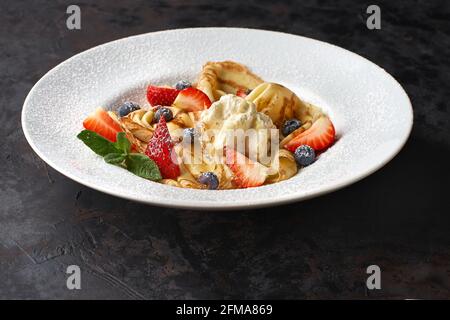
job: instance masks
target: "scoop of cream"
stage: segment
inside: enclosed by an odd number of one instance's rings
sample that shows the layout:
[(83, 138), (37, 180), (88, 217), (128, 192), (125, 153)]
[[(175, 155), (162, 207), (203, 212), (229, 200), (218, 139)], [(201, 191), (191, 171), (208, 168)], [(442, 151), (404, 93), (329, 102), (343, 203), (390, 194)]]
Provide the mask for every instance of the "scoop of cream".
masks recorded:
[[(222, 150), (224, 146), (230, 142), (230, 134), (237, 133), (238, 138), (243, 136), (239, 134), (244, 133), (246, 141), (241, 141), (245, 146), (245, 152), (248, 157), (249, 149), (253, 149), (259, 159), (263, 157), (263, 153), (266, 153), (270, 147), (271, 137), (271, 133), (270, 129), (276, 129), (270, 117), (262, 113), (257, 111), (254, 103), (243, 98), (230, 94), (223, 96), (217, 101), (212, 104), (209, 109), (202, 112), (200, 121), (208, 132), (210, 137), (209, 141), (213, 144), (215, 150)], [(249, 137), (255, 140), (248, 141)], [(237, 142), (238, 147), (240, 142)]]

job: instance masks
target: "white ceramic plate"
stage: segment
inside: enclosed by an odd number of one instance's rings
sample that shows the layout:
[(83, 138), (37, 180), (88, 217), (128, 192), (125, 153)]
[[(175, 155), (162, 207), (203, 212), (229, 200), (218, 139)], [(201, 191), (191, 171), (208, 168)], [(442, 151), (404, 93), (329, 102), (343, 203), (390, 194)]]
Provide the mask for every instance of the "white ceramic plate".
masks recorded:
[[(362, 179), (383, 166), (397, 154), (409, 136), (413, 121), (412, 108), (408, 97), (398, 82), (381, 68), (358, 55), (333, 45), (299, 36), (268, 31), (234, 28), (198, 28), (165, 31), (130, 37), (99, 46), (72, 57), (47, 73), (31, 90), (25, 101), (22, 112), (22, 124), (25, 136), (36, 153), (51, 166), (63, 174), (84, 185), (119, 197), (163, 206), (217, 210), (258, 207), (303, 200), (336, 190)], [(120, 168), (107, 164), (75, 137), (82, 129), (82, 120), (98, 106), (112, 108), (129, 99), (144, 104), (146, 84), (172, 84), (181, 79), (194, 80), (205, 61), (233, 60), (245, 64), (267, 81), (284, 84), (304, 99), (320, 106), (328, 113), (336, 127), (339, 140), (313, 164), (289, 180), (256, 188), (218, 191), (183, 189), (152, 182), (138, 177)]]

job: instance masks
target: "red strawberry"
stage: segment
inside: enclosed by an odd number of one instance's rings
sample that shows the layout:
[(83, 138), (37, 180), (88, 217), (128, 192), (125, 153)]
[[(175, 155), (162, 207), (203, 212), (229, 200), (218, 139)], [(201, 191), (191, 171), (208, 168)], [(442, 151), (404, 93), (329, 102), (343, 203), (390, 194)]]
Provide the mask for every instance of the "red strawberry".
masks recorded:
[(173, 103), (180, 91), (172, 88), (154, 86), (150, 85), (147, 88), (147, 99), (149, 103), (153, 106), (161, 105), (164, 106), (169, 106)]
[(181, 91), (176, 98), (173, 105), (188, 112), (193, 111), (198, 111), (206, 109), (210, 107), (211, 102), (208, 96), (200, 90), (190, 87)]
[(248, 95), (249, 90), (245, 89), (238, 89), (236, 93), (236, 97), (237, 96), (244, 98)]
[(259, 163), (251, 160), (244, 155), (234, 150), (234, 149), (225, 147), (225, 162), (234, 174), (235, 176), (234, 180), (237, 185), (242, 188), (254, 187), (261, 186), (264, 182), (268, 174), (268, 170), (266, 167)]
[(93, 131), (107, 139), (113, 142), (116, 142), (116, 137), (118, 132), (122, 131), (122, 130), (119, 124), (113, 120), (103, 108), (98, 108), (82, 122), (85, 129)]
[(174, 144), (172, 140), (164, 117), (160, 117), (160, 119), (156, 129), (152, 137), (149, 142), (145, 154), (150, 158), (156, 163), (160, 171), (163, 178), (170, 179), (176, 179), (180, 174), (180, 169), (176, 161), (176, 156), (174, 150)]
[(313, 123), (311, 127), (295, 137), (284, 146), (288, 151), (294, 152), (298, 146), (303, 145), (308, 145), (316, 151), (324, 150), (330, 146), (334, 142), (335, 138), (335, 129), (331, 121), (326, 117), (321, 117)]

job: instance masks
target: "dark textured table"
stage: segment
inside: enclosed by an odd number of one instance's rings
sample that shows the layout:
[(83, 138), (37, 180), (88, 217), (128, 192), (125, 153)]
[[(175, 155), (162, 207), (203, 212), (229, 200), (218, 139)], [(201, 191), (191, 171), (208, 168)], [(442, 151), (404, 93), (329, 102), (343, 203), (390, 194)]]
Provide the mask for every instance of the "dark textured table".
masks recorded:
[[(450, 212), (449, 197), (450, 133), (449, 87), (450, 79), (450, 12), (448, 1), (375, 1), (381, 8), (381, 30), (368, 30), (365, 25), (368, 2), (311, 0), (299, 2), (253, 1), (91, 1), (0, 1), (0, 30), (1, 182), (0, 189), (0, 298), (123, 298), (127, 299), (222, 298), (450, 298)], [(411, 138), (397, 157), (377, 173), (343, 190), (305, 202), (254, 211), (210, 213), (167, 209), (140, 204), (109, 196), (83, 186), (57, 173), (36, 156), (24, 138), (20, 123), (21, 108), (28, 91), (45, 72), (71, 56), (93, 46), (130, 35), (172, 28), (197, 26), (239, 26), (283, 31), (306, 36), (336, 44), (366, 57), (384, 68), (401, 82), (414, 105), (415, 122)], [(82, 15), (82, 30), (70, 31), (66, 28), (66, 9), (69, 4), (79, 4)], [(378, 264), (382, 271), (382, 290), (366, 290), (366, 266)], [(82, 290), (67, 290), (66, 285), (66, 267), (72, 263), (81, 267)]]

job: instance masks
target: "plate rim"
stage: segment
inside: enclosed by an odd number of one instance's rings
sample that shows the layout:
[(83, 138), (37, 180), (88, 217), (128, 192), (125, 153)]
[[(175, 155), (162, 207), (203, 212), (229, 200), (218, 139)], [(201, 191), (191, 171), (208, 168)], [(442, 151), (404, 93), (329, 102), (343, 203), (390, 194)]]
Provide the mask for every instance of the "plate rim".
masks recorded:
[[(170, 208), (183, 209), (192, 209), (204, 211), (223, 211), (255, 209), (265, 207), (277, 206), (290, 203), (302, 201), (321, 196), (347, 187), (369, 176), (382, 168), (388, 163), (403, 149), (411, 134), (414, 121), (414, 114), (412, 105), (409, 97), (402, 85), (390, 74), (383, 68), (366, 58), (356, 53), (331, 43), (300, 35), (284, 32), (252, 28), (230, 27), (197, 27), (193, 28), (182, 28), (162, 30), (140, 34), (132, 35), (100, 44), (76, 54), (58, 64), (44, 74), (32, 87), (26, 97), (22, 106), (21, 117), (21, 126), (25, 137), (34, 152), (45, 162), (58, 172), (63, 175), (83, 185), (98, 191), (117, 197), (146, 204)], [(401, 141), (391, 153), (381, 161), (367, 170), (357, 175), (342, 179), (338, 182), (332, 185), (320, 187), (319, 190), (314, 189), (309, 193), (305, 195), (292, 194), (281, 197), (252, 201), (240, 201), (236, 203), (227, 203), (213, 202), (209, 203), (201, 202), (171, 199), (170, 204), (163, 201), (154, 201), (131, 196), (118, 194), (118, 193), (85, 181), (55, 164), (41, 152), (33, 140), (26, 125), (26, 111), (29, 101), (39, 85), (47, 76), (56, 71), (72, 60), (80, 57), (91, 52), (99, 47), (134, 38), (144, 37), (151, 34), (168, 33), (176, 32), (181, 30), (188, 31), (211, 30), (247, 30), (299, 37), (311, 41), (320, 43), (322, 45), (331, 46), (338, 50), (344, 51), (348, 54), (354, 55), (356, 59), (361, 59), (376, 67), (386, 75), (398, 87), (405, 97), (410, 116), (407, 131)], [(220, 192), (220, 190), (207, 192)]]

